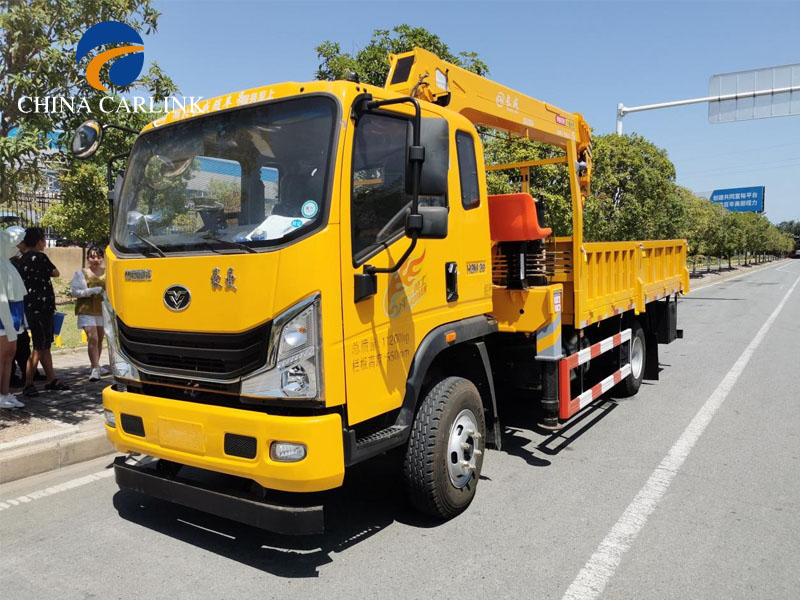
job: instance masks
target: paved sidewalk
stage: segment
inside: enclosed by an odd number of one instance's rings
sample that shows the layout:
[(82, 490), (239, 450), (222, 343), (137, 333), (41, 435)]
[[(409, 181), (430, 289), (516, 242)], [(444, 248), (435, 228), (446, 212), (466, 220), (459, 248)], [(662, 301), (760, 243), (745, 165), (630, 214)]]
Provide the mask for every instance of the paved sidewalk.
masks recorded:
[(97, 382), (88, 382), (89, 364), (86, 348), (82, 347), (73, 351), (53, 352), (54, 367), (58, 378), (72, 387), (69, 391), (44, 391), (44, 382), (35, 382), (40, 396), (33, 398), (23, 396), (20, 389), (11, 389), (24, 404), (25, 408), (9, 409), (0, 409), (0, 484), (112, 452), (112, 448), (105, 438), (102, 407), (102, 390), (113, 381), (109, 375)]

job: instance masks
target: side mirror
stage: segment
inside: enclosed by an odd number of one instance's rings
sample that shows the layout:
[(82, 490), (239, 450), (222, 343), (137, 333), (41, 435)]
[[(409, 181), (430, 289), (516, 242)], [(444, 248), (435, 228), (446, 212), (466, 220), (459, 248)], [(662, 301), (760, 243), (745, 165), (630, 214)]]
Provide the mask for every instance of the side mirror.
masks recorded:
[(87, 120), (78, 127), (73, 135), (71, 147), (73, 155), (79, 159), (85, 159), (90, 157), (96, 152), (100, 145), (102, 140), (103, 130), (102, 126), (95, 120)]
[(443, 239), (447, 237), (448, 231), (448, 222), (449, 208), (442, 206), (421, 206), (417, 208), (422, 218), (422, 228), (418, 235), (419, 239)]
[[(425, 150), (424, 160), (422, 164), (419, 191), (419, 196), (444, 196), (447, 192), (447, 178), (449, 166), (449, 133), (448, 122), (441, 118), (421, 118), (420, 144)], [(409, 160), (406, 167), (406, 192), (411, 195), (413, 178), (411, 162)], [(409, 127), (408, 146), (412, 146), (412, 127)]]

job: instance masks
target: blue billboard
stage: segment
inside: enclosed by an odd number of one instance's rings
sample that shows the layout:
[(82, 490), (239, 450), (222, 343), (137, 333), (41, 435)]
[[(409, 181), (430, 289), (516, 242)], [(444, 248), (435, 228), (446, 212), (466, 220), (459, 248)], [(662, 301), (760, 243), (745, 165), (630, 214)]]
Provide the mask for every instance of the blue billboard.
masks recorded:
[(713, 202), (720, 203), (725, 208), (731, 211), (738, 212), (764, 212), (764, 206), (765, 186), (757, 187), (735, 188), (728, 189), (714, 190), (711, 195), (710, 200)]

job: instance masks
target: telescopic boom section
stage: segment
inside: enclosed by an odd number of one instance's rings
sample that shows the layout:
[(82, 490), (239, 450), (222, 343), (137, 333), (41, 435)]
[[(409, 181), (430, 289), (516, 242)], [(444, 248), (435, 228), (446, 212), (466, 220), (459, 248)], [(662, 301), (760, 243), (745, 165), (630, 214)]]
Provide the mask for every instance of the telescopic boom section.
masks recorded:
[(410, 52), (389, 56), (390, 70), (385, 86), (388, 90), (439, 104), (463, 115), (474, 124), (508, 132), (513, 135), (559, 147), (571, 154), (571, 142), (575, 141), (575, 153), (582, 195), (588, 195), (591, 175), (591, 142), (589, 128), (582, 115), (565, 111), (547, 103), (535, 99), (443, 60), (434, 54), (421, 48), (416, 48)]

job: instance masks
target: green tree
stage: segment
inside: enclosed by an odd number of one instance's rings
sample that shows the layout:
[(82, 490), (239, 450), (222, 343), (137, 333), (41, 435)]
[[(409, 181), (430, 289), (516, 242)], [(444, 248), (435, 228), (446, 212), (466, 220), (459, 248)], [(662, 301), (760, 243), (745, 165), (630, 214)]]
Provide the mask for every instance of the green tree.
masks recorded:
[(725, 249), (726, 253), (722, 254), (728, 258), (729, 269), (731, 266), (731, 255), (740, 253), (743, 250), (746, 238), (745, 231), (745, 224), (742, 222), (741, 213), (727, 211), (724, 220), (724, 229), (726, 233), (726, 240), (727, 244)]
[(226, 212), (239, 212), (241, 205), (241, 185), (237, 182), (233, 182), (216, 179), (212, 179), (209, 183), (208, 193), (210, 197), (222, 203)]
[[(0, 200), (7, 201), (14, 197), (20, 184), (35, 186), (41, 179), (41, 167), (44, 161), (52, 158), (51, 153), (45, 152), (48, 134), (71, 131), (85, 116), (54, 112), (27, 113), (20, 111), (19, 102), (23, 96), (77, 96), (87, 99), (94, 108), (105, 94), (89, 86), (83, 75), (88, 57), (79, 64), (75, 64), (75, 48), (84, 31), (98, 22), (112, 20), (126, 23), (141, 33), (148, 34), (156, 30), (159, 14), (151, 5), (151, 0), (19, 0), (12, 2), (0, 0)], [(117, 94), (138, 90), (146, 90), (162, 98), (176, 89), (172, 82), (154, 62), (146, 74), (131, 85), (124, 88), (110, 88)], [(114, 133), (107, 148), (114, 148)]]
[(588, 228), (589, 238), (599, 240), (612, 240), (663, 239), (678, 237), (681, 226), (685, 218), (686, 206), (675, 184), (675, 169), (666, 152), (641, 136), (609, 134), (593, 137), (593, 161), (592, 196), (604, 200), (599, 209), (598, 220), (607, 222), (607, 227), (596, 235)]
[(89, 162), (77, 165), (61, 178), (62, 194), (62, 201), (51, 206), (40, 221), (43, 226), (51, 228), (67, 239), (82, 245), (92, 242), (103, 244), (108, 242), (109, 226), (108, 203), (106, 194), (105, 171), (99, 165)]
[(319, 66), (315, 75), (317, 79), (324, 80), (342, 79), (352, 70), (358, 74), (362, 82), (378, 86), (383, 86), (387, 77), (389, 69), (388, 55), (406, 52), (418, 47), (431, 51), (443, 59), (481, 75), (488, 74), (488, 66), (473, 52), (461, 52), (455, 55), (438, 36), (421, 27), (414, 27), (403, 24), (390, 29), (375, 29), (369, 43), (353, 55), (342, 51), (339, 42), (326, 41), (315, 48), (320, 62)]
[[(780, 231), (788, 235), (792, 241), (792, 247), (786, 250), (788, 252), (796, 248), (800, 248), (800, 220), (792, 220), (790, 221), (784, 221), (778, 224), (777, 227)], [(785, 236), (784, 239), (788, 239)]]
[(696, 270), (697, 260), (699, 256), (710, 254), (714, 235), (719, 226), (717, 220), (721, 216), (710, 201), (692, 196), (687, 198), (687, 216), (684, 234), (687, 240), (689, 255), (693, 260), (693, 269)]

